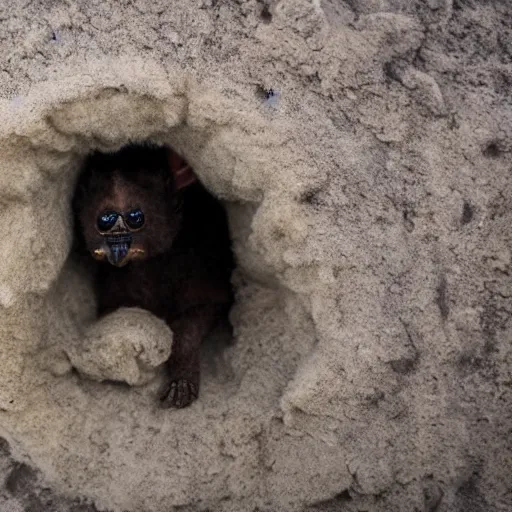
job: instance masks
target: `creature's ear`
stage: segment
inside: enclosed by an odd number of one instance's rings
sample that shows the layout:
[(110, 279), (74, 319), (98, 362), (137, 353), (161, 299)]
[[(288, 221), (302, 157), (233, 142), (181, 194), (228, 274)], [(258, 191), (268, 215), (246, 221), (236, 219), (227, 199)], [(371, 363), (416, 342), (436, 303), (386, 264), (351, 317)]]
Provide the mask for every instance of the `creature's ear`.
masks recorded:
[(169, 149), (168, 156), (170, 169), (172, 174), (174, 178), (175, 184), (177, 190), (184, 188), (196, 182), (197, 178), (190, 166), (177, 154), (173, 151)]

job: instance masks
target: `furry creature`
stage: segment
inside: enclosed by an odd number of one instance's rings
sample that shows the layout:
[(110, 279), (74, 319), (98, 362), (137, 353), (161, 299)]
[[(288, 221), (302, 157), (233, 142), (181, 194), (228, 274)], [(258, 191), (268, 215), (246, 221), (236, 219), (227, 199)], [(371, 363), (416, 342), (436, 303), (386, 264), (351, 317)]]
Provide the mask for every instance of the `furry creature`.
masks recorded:
[(223, 209), (195, 178), (194, 174), (180, 157), (167, 148), (130, 145), (113, 154), (95, 153), (88, 157), (78, 183), (73, 205), (76, 217), (79, 245), (96, 260), (95, 281), (100, 317), (121, 307), (139, 307), (150, 311), (167, 322), (174, 334), (173, 350), (168, 365), (171, 380), (160, 400), (164, 407), (185, 407), (198, 397), (200, 376), (199, 353), (201, 341), (222, 317), (226, 318), (232, 299), (230, 280), (233, 263), (226, 217)]

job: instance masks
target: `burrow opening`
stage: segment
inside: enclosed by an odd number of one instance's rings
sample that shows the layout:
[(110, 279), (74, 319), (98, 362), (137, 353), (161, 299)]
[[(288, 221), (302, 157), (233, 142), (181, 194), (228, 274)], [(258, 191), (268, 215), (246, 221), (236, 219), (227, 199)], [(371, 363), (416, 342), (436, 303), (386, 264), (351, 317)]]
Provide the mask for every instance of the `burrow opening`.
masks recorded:
[[(296, 292), (302, 293), (301, 275), (291, 270), (296, 265), (297, 245), (304, 240), (307, 228), (293, 199), (310, 183), (282, 177), (302, 172), (302, 162), (296, 151), (290, 151), (284, 132), (268, 126), (266, 119), (257, 115), (239, 115), (243, 111), (200, 89), (159, 95), (134, 93), (100, 84), (94, 93), (74, 94), (64, 102), (60, 96), (53, 103), (31, 113), (32, 118), (44, 124), (42, 132), (37, 122), (20, 143), (19, 164), (21, 177), (32, 173), (44, 188), (24, 210), (25, 219), (17, 213), (21, 230), (23, 221), (36, 223), (42, 211), (49, 220), (48, 237), (39, 237), (37, 267), (30, 263), (26, 246), (34, 243), (30, 238), (15, 246), (17, 257), (10, 266), (11, 274), (21, 275), (24, 281), (12, 280), (12, 286), (21, 293), (35, 293), (34, 305), (25, 312), (36, 324), (34, 369), (45, 378), (60, 377), (76, 370), (85, 377), (78, 388), (105, 394), (105, 399), (113, 391), (87, 382), (112, 380), (137, 386), (148, 383), (139, 393), (152, 396), (157, 382), (154, 369), (164, 366), (159, 352), (163, 347), (156, 340), (166, 336), (160, 325), (146, 315), (120, 318), (114, 329), (95, 329), (101, 322), (94, 299), (92, 257), (80, 258), (74, 245), (71, 204), (83, 164), (91, 152), (116, 152), (125, 145), (143, 143), (171, 147), (192, 165), (200, 181), (227, 213), (231, 243), (236, 259), (233, 281), (237, 299), (230, 312), (230, 320), (235, 329), (236, 346), (227, 351), (222, 348), (233, 344), (232, 337), (225, 336), (219, 346), (201, 348), (201, 355), (218, 356), (213, 365), (213, 372), (202, 380), (202, 393), (208, 391), (209, 408), (221, 393), (235, 393), (247, 370), (267, 355), (263, 342), (253, 346), (254, 338), (272, 343), (280, 336), (288, 336), (292, 327), (281, 329), (282, 321), (274, 325), (268, 311), (287, 318), (289, 301), (298, 309), (294, 318), (301, 320), (305, 305)], [(300, 358), (289, 356), (284, 343), (283, 356), (278, 362), (292, 377)], [(74, 379), (58, 379), (59, 385), (71, 387), (65, 393), (77, 390)], [(9, 396), (19, 396), (22, 385), (9, 387)], [(24, 191), (13, 180), (11, 194), (23, 195)], [(302, 356), (309, 350), (310, 336), (298, 350)], [(27, 151), (20, 149), (28, 139), (33, 149)], [(15, 274), (23, 267), (30, 268), (33, 272)], [(82, 368), (76, 364), (76, 357), (81, 358)], [(124, 405), (130, 407), (132, 396)], [(149, 361), (150, 370), (143, 366)], [(105, 336), (108, 343), (100, 343)]]
[[(124, 144), (116, 151), (91, 150), (82, 160), (71, 201), (73, 216), (73, 240), (70, 258), (81, 270), (92, 285), (95, 307), (94, 322), (122, 308), (141, 308), (161, 319), (174, 331), (173, 326), (180, 325), (181, 318), (188, 318), (188, 322), (201, 322), (201, 317), (190, 313), (210, 304), (215, 304), (214, 317), (203, 333), (199, 351), (202, 368), (217, 374), (222, 363), (224, 350), (234, 344), (233, 329), (228, 316), (235, 300), (232, 279), (235, 262), (225, 205), (207, 189), (184, 158), (168, 145), (146, 142)], [(172, 356), (161, 367), (162, 373), (172, 379)], [(113, 385), (123, 382), (117, 379), (105, 378), (103, 382)], [(174, 332), (173, 353), (179, 342)]]
[[(131, 506), (143, 509), (149, 503), (179, 504), (190, 490), (189, 483), (200, 480), (214, 466), (222, 469), (213, 476), (212, 499), (225, 491), (224, 469), (231, 465), (231, 457), (224, 457), (222, 447), (240, 443), (232, 435), (253, 439), (254, 427), (274, 413), (281, 417), (281, 396), (296, 385), (292, 381), (302, 360), (310, 354), (315, 331), (305, 315), (308, 306), (296, 296), (309, 286), (309, 279), (293, 269), (301, 264), (299, 248), (308, 231), (293, 198), (310, 185), (294, 178), (306, 171), (300, 149), (292, 148), (286, 131), (269, 125), (265, 118), (220, 100), (218, 95), (194, 89), (174, 93), (166, 78), (159, 82), (143, 76), (130, 93), (104, 85), (130, 83), (130, 70), (109, 82), (102, 77), (93, 89), (86, 80), (76, 80), (77, 86), (68, 94), (53, 86), (54, 101), (21, 113), (35, 124), (18, 142), (12, 168), (19, 171), (20, 180), (11, 179), (9, 193), (25, 201), (16, 205), (13, 222), (26, 236), (13, 245), (9, 273), (20, 279), (8, 281), (23, 300), (30, 293), (34, 300), (15, 310), (11, 321), (17, 327), (22, 321), (28, 326), (20, 334), (33, 341), (29, 354), (17, 339), (10, 347), (21, 363), (33, 363), (33, 371), (19, 372), (15, 363), (7, 376), (6, 401), (14, 396), (27, 420), (26, 429), (17, 415), (8, 416), (8, 425), (41, 461), (56, 460), (55, 480), (124, 508)], [(226, 356), (233, 375), (229, 383), (223, 382), (226, 374), (202, 380), (198, 406), (171, 416), (155, 407), (157, 379), (141, 387), (116, 387), (94, 378), (77, 380), (69, 364), (69, 349), (85, 343), (84, 331), (98, 323), (91, 284), (90, 257), (82, 267), (72, 242), (71, 200), (83, 161), (92, 150), (116, 150), (131, 140), (171, 145), (193, 165), (203, 183), (227, 211), (236, 263), (234, 278), (237, 299), (231, 313), (237, 344)], [(134, 467), (122, 463), (125, 456), (139, 459), (140, 479), (126, 488), (127, 494), (111, 496), (112, 479), (123, 484), (130, 480)], [(247, 468), (252, 468), (252, 441), (247, 449), (242, 445), (239, 458)], [(136, 328), (137, 333), (160, 332), (146, 316)], [(91, 363), (99, 364), (98, 354), (90, 350)], [(185, 481), (174, 469), (184, 467)], [(162, 481), (165, 485), (144, 485), (148, 482)], [(27, 199), (28, 183), (34, 193)], [(41, 228), (46, 237), (34, 235)], [(83, 467), (91, 468), (84, 477)]]

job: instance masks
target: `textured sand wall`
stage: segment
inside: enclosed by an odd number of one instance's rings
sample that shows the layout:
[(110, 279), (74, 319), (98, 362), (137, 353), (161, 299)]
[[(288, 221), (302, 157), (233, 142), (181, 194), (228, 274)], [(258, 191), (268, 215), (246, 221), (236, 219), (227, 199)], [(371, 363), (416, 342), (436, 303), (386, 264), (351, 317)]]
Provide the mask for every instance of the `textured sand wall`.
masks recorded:
[[(512, 8), (504, 1), (248, 1), (143, 1), (69, 5), (39, 2), (3, 6), (0, 16), (0, 200), (3, 221), (0, 225), (0, 435), (0, 470), (6, 477), (0, 500), (14, 510), (217, 511), (263, 510), (268, 511), (507, 511), (512, 507), (511, 384), (512, 284), (510, 275), (512, 227), (511, 137), (512, 133)], [(205, 377), (200, 400), (186, 411), (159, 411), (154, 402), (161, 377), (149, 381), (159, 357), (140, 363), (135, 356), (141, 347), (169, 350), (170, 334), (154, 317), (118, 318), (120, 337), (102, 350), (87, 350), (103, 326), (95, 324), (93, 298), (86, 271), (71, 256), (70, 200), (80, 162), (91, 148), (115, 149), (131, 139), (170, 143), (190, 161), (204, 184), (226, 204), (238, 267), (234, 280), (238, 301), (231, 315), (236, 343), (204, 351)], [(88, 380), (72, 371), (70, 360), (95, 379), (114, 374), (137, 387)], [(261, 97), (261, 87), (274, 87), (280, 94), (270, 102)]]

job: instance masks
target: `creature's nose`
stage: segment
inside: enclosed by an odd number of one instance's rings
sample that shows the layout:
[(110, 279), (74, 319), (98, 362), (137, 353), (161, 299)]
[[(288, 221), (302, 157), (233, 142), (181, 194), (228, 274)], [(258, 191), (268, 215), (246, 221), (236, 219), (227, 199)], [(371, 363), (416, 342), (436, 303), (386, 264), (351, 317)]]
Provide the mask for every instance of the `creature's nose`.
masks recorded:
[(114, 233), (127, 232), (128, 230), (126, 226), (123, 218), (122, 215), (119, 215), (114, 225), (109, 232)]

